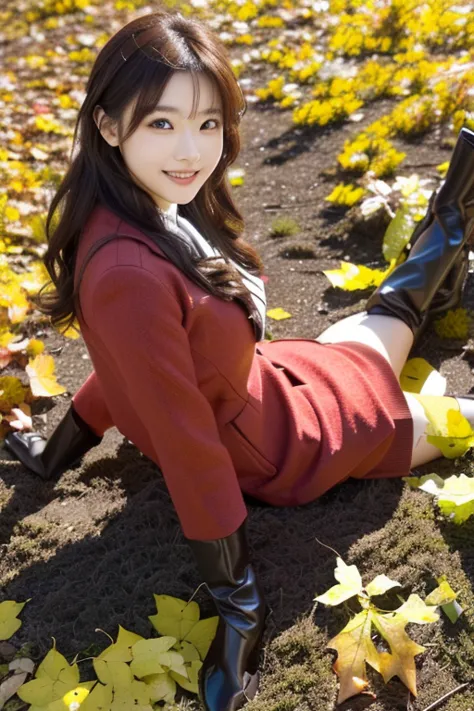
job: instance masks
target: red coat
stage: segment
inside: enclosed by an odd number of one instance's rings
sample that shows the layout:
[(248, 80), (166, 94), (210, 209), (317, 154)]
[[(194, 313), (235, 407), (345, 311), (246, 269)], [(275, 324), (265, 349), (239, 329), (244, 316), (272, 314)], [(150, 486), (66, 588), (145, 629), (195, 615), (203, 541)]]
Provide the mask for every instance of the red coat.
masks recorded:
[(226, 302), (203, 291), (170, 262), (152, 240), (103, 206), (96, 206), (81, 237), (75, 269), (75, 285), (85, 256), (98, 239), (114, 233), (118, 238), (99, 248), (86, 266), (79, 293), (81, 309), (78, 319), (94, 370), (72, 400), (78, 412), (100, 434), (113, 425), (160, 467), (186, 537), (201, 540), (220, 538), (234, 533), (247, 514), (242, 491), (277, 506), (305, 504), (350, 476), (403, 476), (409, 473), (412, 442), (412, 420), (396, 377), (383, 357), (367, 346), (355, 344), (322, 345), (310, 339), (283, 339), (257, 342), (245, 309), (238, 301)]

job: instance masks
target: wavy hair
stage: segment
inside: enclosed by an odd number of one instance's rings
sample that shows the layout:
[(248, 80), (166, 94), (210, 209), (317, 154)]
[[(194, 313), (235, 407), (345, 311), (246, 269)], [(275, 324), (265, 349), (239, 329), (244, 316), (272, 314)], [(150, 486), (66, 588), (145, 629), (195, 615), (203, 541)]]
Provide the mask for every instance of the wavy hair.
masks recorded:
[[(216, 34), (199, 21), (182, 16), (180, 12), (161, 9), (132, 21), (117, 32), (103, 47), (96, 58), (86, 85), (86, 96), (78, 114), (69, 166), (50, 204), (45, 227), (48, 244), (43, 260), (50, 279), (32, 299), (40, 312), (49, 316), (53, 325), (65, 330), (73, 325), (76, 318), (80, 280), (74, 290), (75, 259), (81, 234), (93, 208), (100, 203), (151, 238), (174, 264), (190, 279), (209, 293), (226, 301), (237, 300), (250, 312), (255, 332), (262, 326), (259, 314), (239, 272), (228, 260), (232, 260), (255, 275), (262, 276), (263, 264), (258, 252), (239, 235), (244, 229), (243, 218), (233, 201), (226, 170), (236, 159), (240, 150), (239, 124), (248, 107), (233, 72), (225, 47)], [(120, 147), (157, 104), (173, 72), (183, 70), (191, 73), (194, 90), (193, 114), (199, 102), (198, 73), (205, 73), (214, 83), (223, 101), (223, 151), (218, 165), (192, 201), (178, 207), (178, 214), (189, 220), (224, 257), (198, 257), (192, 254), (188, 245), (167, 229), (162, 214), (149, 194), (132, 180), (120, 151), (104, 140), (94, 120), (94, 110), (99, 104), (106, 115), (117, 122)], [(125, 106), (136, 99), (128, 131), (123, 135), (122, 119)], [(163, 58), (156, 62), (155, 51)]]

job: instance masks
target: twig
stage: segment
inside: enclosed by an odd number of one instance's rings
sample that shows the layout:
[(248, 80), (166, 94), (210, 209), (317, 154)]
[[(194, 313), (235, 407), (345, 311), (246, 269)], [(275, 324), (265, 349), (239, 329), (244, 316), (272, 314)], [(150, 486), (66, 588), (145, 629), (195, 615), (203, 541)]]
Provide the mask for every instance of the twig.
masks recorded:
[(443, 702), (456, 693), (461, 690), (468, 686), (470, 682), (467, 682), (463, 684), (450, 691), (433, 703), (427, 707), (422, 711), (432, 711), (436, 708)]
[(317, 542), (324, 547), (327, 548), (333, 552), (340, 558), (342, 559), (342, 556), (333, 548), (323, 543), (315, 536), (316, 537), (314, 537)]

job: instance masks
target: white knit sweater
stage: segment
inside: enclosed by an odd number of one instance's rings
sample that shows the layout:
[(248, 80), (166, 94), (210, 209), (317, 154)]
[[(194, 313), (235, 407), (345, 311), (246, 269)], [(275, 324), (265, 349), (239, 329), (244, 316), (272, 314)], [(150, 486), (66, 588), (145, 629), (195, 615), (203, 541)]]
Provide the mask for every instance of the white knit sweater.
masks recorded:
[[(186, 239), (187, 243), (194, 247), (198, 256), (222, 256), (221, 252), (210, 244), (187, 219), (177, 213), (178, 204), (171, 204), (167, 211), (162, 211), (166, 223), (168, 228)], [(261, 278), (251, 274), (241, 266), (230, 259), (232, 264), (242, 275), (242, 280), (244, 284), (251, 293), (251, 297), (260, 315), (262, 322), (262, 328), (257, 335), (257, 341), (263, 340), (265, 336), (266, 314), (266, 296), (264, 283)]]

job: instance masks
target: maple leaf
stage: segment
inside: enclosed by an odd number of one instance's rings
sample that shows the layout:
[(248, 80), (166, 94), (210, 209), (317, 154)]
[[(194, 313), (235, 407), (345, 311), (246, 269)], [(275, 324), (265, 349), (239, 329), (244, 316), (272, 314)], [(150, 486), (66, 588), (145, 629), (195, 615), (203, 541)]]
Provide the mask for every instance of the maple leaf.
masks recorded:
[(406, 478), (406, 481), (414, 488), (418, 488), (435, 496), (437, 500), (437, 504), (443, 514), (448, 517), (455, 523), (462, 523), (468, 519), (474, 512), (474, 478), (461, 473), (459, 476), (453, 475), (446, 479), (442, 479), (439, 475), (433, 474), (425, 475), (419, 478), (413, 477)]
[(7, 640), (20, 628), (22, 624), (21, 620), (17, 619), (18, 614), (21, 612), (24, 606), (31, 598), (22, 603), (18, 603), (12, 600), (7, 600), (0, 603), (0, 640)]
[(458, 401), (454, 397), (450, 397), (433, 395), (420, 397), (416, 392), (411, 395), (418, 399), (424, 410), (428, 423), (425, 430), (427, 441), (438, 448), (446, 458), (456, 458), (464, 455), (470, 448), (474, 447), (474, 431), (469, 421), (461, 414)]
[(350, 620), (341, 632), (328, 642), (327, 647), (336, 650), (338, 654), (337, 659), (333, 666), (333, 670), (337, 673), (340, 679), (340, 685), (337, 703), (341, 703), (348, 698), (361, 692), (369, 685), (366, 674), (366, 662), (370, 663), (379, 672), (378, 653), (371, 639), (371, 619), (369, 615), (369, 610), (364, 610)]
[(178, 653), (173, 651), (169, 651), (176, 642), (175, 637), (161, 637), (153, 639), (145, 639), (138, 642), (132, 647), (133, 659), (130, 665), (133, 674), (140, 678), (150, 674), (163, 673), (171, 669), (185, 676), (187, 675), (182, 656)]
[(383, 239), (383, 245), (382, 249), (385, 259), (389, 262), (393, 259), (398, 260), (409, 241), (414, 229), (414, 222), (409, 205), (402, 205), (398, 210), (388, 226)]
[(378, 652), (379, 670), (382, 675), (386, 684), (395, 674), (407, 686), (413, 695), (417, 697), (416, 680), (415, 656), (425, 651), (425, 647), (417, 644), (409, 638), (405, 630), (408, 620), (403, 616), (395, 613), (383, 614), (370, 610), (370, 618), (379, 632), (389, 644), (391, 652)]
[(199, 660), (194, 660), (187, 668), (189, 679), (186, 678), (176, 672), (172, 671), (170, 673), (171, 678), (176, 681), (185, 689), (193, 693), (198, 694), (198, 678), (199, 670), (201, 669), (203, 662)]
[(25, 369), (29, 376), (31, 390), (34, 396), (43, 396), (50, 397), (67, 392), (65, 388), (57, 383), (54, 373), (55, 365), (53, 356), (41, 354), (30, 360)]
[(173, 702), (176, 694), (176, 682), (167, 671), (163, 673), (154, 674), (144, 677), (143, 680), (148, 686), (150, 696), (150, 700), (153, 704), (159, 701)]
[(104, 685), (98, 682), (80, 706), (80, 711), (110, 711), (113, 697), (113, 690), (111, 685)]
[(359, 571), (355, 565), (347, 566), (341, 558), (337, 556), (337, 565), (334, 574), (335, 578), (339, 581), (339, 584), (332, 587), (325, 593), (313, 599), (327, 605), (337, 605), (345, 601), (358, 594), (362, 593), (362, 580)]
[(440, 606), (443, 611), (451, 622), (455, 623), (464, 610), (459, 604), (456, 599), (457, 595), (451, 587), (447, 580), (445, 574), (436, 580), (439, 584), (438, 587), (429, 594), (425, 600), (426, 604)]
[(185, 645), (186, 661), (190, 662), (196, 659), (195, 653), (189, 648), (191, 644), (198, 653), (197, 658), (203, 660), (216, 633), (218, 622), (217, 616), (200, 620), (200, 613), (198, 604), (193, 601), (189, 602), (166, 595), (154, 595), (158, 613), (148, 618), (160, 635), (171, 635), (177, 639), (174, 648), (181, 653), (180, 644)]
[[(335, 577), (341, 582), (324, 594), (314, 599), (329, 605), (337, 605), (356, 594), (363, 610), (350, 620), (343, 630), (329, 641), (327, 647), (337, 651), (338, 657), (332, 668), (340, 678), (338, 704), (352, 696), (366, 691), (368, 684), (366, 672), (366, 662), (383, 675), (386, 684), (396, 674), (416, 697), (416, 679), (414, 657), (425, 650), (409, 638), (404, 629), (409, 622), (424, 624), (435, 622), (440, 618), (435, 610), (437, 606), (428, 606), (418, 595), (414, 594), (393, 612), (383, 613), (371, 601), (371, 596), (383, 594), (400, 584), (383, 574), (377, 575), (364, 589), (359, 571), (355, 565), (347, 566), (338, 556)], [(373, 643), (371, 634), (372, 623), (389, 645), (392, 652), (379, 652)]]
[(379, 286), (382, 282), (393, 270), (396, 265), (396, 260), (392, 260), (387, 270), (372, 269), (363, 265), (358, 265), (341, 261), (341, 265), (340, 269), (330, 270), (322, 270), (333, 286), (349, 291), (362, 290)]
[(132, 682), (133, 676), (132, 672), (128, 664), (134, 658), (131, 649), (134, 644), (144, 638), (127, 630), (119, 625), (119, 630), (117, 641), (102, 651), (100, 655), (93, 659), (93, 665), (99, 680), (105, 685), (109, 685), (114, 689), (120, 686), (128, 685)]
[(18, 696), (24, 701), (39, 707), (45, 706), (54, 701), (61, 699), (69, 692), (75, 689), (79, 686), (83, 686), (87, 687), (88, 682), (82, 685), (79, 684), (79, 670), (77, 664), (70, 665), (62, 655), (53, 648), (48, 653), (37, 669), (34, 679), (20, 687), (17, 692)]

